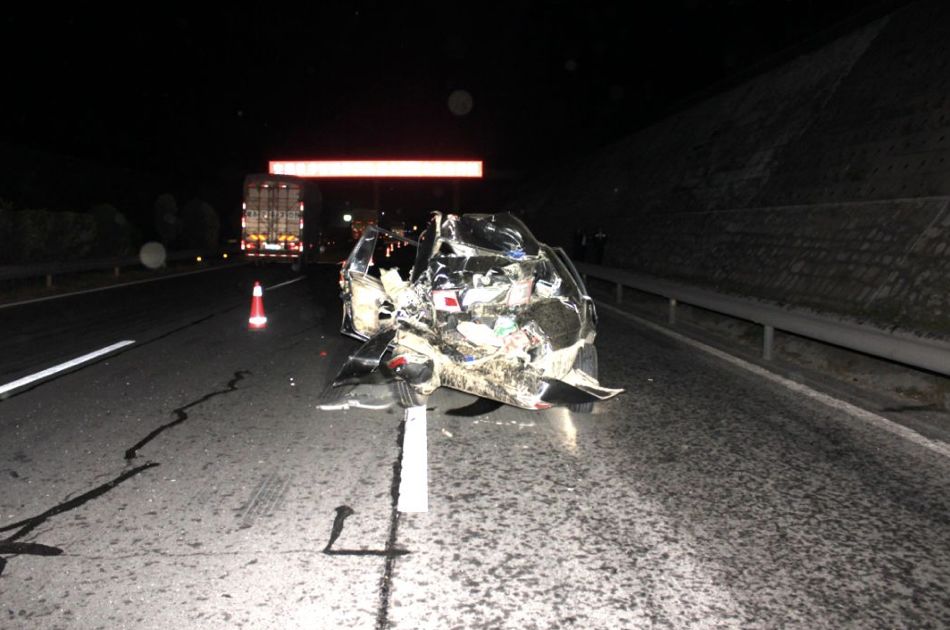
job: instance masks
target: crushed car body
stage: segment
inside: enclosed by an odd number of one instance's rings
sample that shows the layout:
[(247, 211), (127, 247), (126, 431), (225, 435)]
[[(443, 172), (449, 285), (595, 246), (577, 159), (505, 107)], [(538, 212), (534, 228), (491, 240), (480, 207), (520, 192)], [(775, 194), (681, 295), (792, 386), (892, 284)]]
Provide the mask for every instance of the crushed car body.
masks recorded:
[[(349, 359), (335, 380), (334, 385), (349, 383), (381, 367), (390, 374), (407, 382), (418, 395), (427, 396), (442, 385), (524, 409), (541, 409), (563, 403), (583, 412), (594, 403), (622, 392), (598, 384), (595, 341), (596, 311), (581, 278), (564, 251), (538, 242), (525, 225), (512, 214), (434, 214), (417, 242), (372, 225), (363, 234), (343, 266), (340, 279), (343, 303), (342, 332), (365, 342)], [(415, 245), (414, 263), (405, 273), (374, 256)]]

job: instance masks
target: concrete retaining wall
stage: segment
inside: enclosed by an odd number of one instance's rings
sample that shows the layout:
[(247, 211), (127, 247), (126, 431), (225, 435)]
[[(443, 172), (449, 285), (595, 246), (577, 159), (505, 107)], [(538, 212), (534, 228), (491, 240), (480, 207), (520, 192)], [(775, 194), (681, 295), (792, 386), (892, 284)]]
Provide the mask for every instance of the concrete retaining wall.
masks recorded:
[(567, 244), (578, 225), (592, 232), (602, 225), (609, 233), (604, 263), (733, 292), (928, 332), (950, 335), (950, 6), (936, 0), (912, 4), (831, 44), (658, 123), (589, 158), (564, 167), (533, 184), (512, 206), (546, 239)]

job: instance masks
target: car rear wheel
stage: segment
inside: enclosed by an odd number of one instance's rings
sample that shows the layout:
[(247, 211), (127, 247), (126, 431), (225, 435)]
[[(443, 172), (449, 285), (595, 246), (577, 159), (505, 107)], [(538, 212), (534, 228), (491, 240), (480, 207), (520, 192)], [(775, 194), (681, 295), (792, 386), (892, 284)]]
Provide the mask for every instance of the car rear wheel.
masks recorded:
[[(598, 377), (598, 360), (596, 347), (591, 344), (584, 344), (580, 349), (575, 359), (574, 368), (584, 372), (595, 379)], [(567, 407), (573, 412), (582, 413), (592, 413), (594, 404), (593, 402), (582, 403), (571, 404)]]

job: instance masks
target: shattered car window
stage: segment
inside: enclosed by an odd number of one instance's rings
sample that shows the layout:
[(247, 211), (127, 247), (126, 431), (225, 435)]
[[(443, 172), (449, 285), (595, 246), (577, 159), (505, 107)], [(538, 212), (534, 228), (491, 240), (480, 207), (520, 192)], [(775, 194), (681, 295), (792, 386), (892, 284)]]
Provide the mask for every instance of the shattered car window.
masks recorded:
[(418, 281), (419, 277), (425, 270), (429, 259), (432, 255), (433, 250), (437, 238), (440, 225), (440, 217), (436, 216), (422, 233), (418, 245), (418, 249), (414, 266), (410, 278), (410, 282), (414, 283)]
[(524, 224), (514, 216), (505, 213), (497, 215), (463, 215), (454, 220), (448, 220), (443, 228), (443, 235), (452, 242), (463, 248), (466, 246), (499, 252), (516, 259), (526, 255), (532, 256), (537, 255), (540, 245)]
[(398, 267), (377, 259), (378, 274), (369, 275), (374, 253), (379, 250), (378, 233), (365, 234), (344, 266), (341, 282), (344, 304), (343, 332), (367, 341), (340, 372), (350, 379), (362, 372), (374, 371), (380, 362), (391, 375), (407, 382), (419, 395), (427, 395), (443, 385), (504, 403), (530, 409), (546, 408), (554, 404), (586, 405), (618, 394), (621, 390), (602, 387), (597, 380), (594, 307), (580, 278), (563, 252), (538, 242), (528, 228), (511, 214), (434, 215), (418, 243), (415, 262), (406, 280)]
[(347, 260), (346, 265), (352, 271), (360, 273), (367, 273), (371, 264), (377, 240), (378, 234), (377, 230), (365, 230), (360, 239)]

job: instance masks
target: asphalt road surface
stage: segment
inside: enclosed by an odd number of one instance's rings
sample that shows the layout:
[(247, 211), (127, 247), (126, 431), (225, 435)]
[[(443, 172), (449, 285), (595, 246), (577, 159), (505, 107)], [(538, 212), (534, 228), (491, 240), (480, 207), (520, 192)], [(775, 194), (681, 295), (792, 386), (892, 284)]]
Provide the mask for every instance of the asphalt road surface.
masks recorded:
[[(505, 407), (486, 413), (472, 396), (441, 390), (427, 401), (429, 512), (403, 515), (395, 510), (404, 415), (396, 390), (387, 384), (328, 394), (325, 386), (356, 343), (340, 335), (334, 268), (316, 268), (306, 279), (265, 292), (268, 330), (255, 333), (246, 330), (252, 282), (273, 286), (295, 277), (289, 269), (244, 266), (0, 311), (0, 385), (120, 340), (137, 342), (116, 353), (17, 392), (0, 403), (0, 628), (950, 628), (950, 463), (944, 457), (657, 333), (603, 314), (598, 339), (601, 381), (627, 391), (584, 415), (557, 409), (533, 413)], [(320, 408), (343, 399), (382, 407)]]

